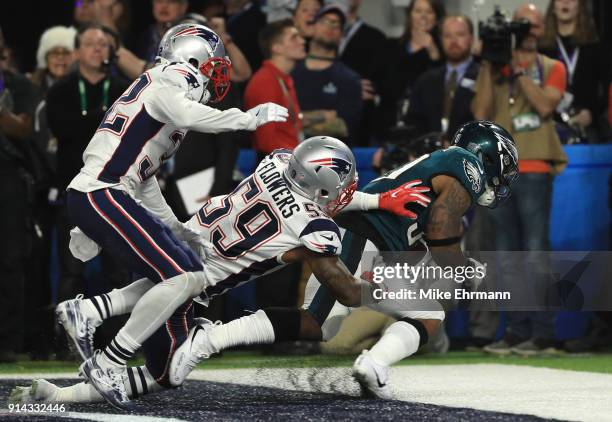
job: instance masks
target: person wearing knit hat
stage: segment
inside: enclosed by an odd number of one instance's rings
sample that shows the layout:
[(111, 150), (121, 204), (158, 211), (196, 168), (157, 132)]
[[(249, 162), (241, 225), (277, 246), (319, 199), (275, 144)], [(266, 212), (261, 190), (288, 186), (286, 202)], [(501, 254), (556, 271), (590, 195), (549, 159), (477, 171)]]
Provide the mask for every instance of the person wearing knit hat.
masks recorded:
[(31, 81), (44, 93), (54, 82), (62, 77), (68, 72), (71, 65), (74, 61), (73, 55), (76, 31), (73, 27), (55, 26), (46, 30), (41, 36), (37, 52), (37, 70), (30, 77)]

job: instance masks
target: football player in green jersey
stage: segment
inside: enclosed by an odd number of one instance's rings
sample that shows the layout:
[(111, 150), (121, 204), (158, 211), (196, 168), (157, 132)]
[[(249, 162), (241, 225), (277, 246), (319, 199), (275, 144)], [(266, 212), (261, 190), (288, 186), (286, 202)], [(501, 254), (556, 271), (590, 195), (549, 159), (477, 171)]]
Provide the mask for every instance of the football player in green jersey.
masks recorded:
[[(495, 207), (510, 196), (510, 187), (518, 172), (518, 156), (512, 137), (506, 130), (491, 122), (479, 121), (465, 124), (456, 134), (450, 148), (425, 155), (369, 183), (364, 190), (371, 193), (387, 191), (411, 181), (430, 187), (431, 191), (421, 194), (421, 200), (414, 209), (418, 219), (401, 218), (379, 211), (349, 213), (337, 222), (346, 229), (342, 241), (341, 259), (352, 274), (361, 274), (361, 260), (366, 251), (407, 251), (422, 252), (417, 262), (434, 261), (439, 266), (466, 267), (478, 264), (463, 255), (459, 243), (462, 232), (462, 217), (472, 205)], [(275, 314), (274, 339), (261, 337), (260, 311), (222, 325), (202, 324), (191, 344), (191, 355), (184, 361), (199, 361), (228, 347), (302, 339), (325, 340), (325, 323), (337, 299), (343, 301), (311, 277), (307, 289), (304, 309), (288, 308), (266, 308), (265, 314)], [(444, 317), (442, 307), (426, 303), (424, 308), (417, 309), (409, 308), (395, 300), (385, 299), (368, 306), (398, 319), (385, 332), (377, 344), (357, 358), (353, 368), (353, 375), (369, 395), (382, 398), (391, 398), (391, 393), (387, 383), (389, 366), (413, 353), (435, 333)], [(322, 263), (303, 255), (303, 251), (295, 250), (295, 256), (283, 255), (283, 259), (307, 261), (314, 272), (341, 281), (341, 271), (333, 266), (320, 267)], [(475, 277), (464, 284), (474, 284), (479, 281)], [(173, 359), (172, 367), (183, 364)]]

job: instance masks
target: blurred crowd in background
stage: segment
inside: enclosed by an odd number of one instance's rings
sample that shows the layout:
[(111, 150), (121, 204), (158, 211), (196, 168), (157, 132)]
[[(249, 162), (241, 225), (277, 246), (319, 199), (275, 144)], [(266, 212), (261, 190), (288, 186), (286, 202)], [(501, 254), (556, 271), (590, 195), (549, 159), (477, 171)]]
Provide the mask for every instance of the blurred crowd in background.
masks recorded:
[[(448, 13), (442, 0), (413, 0), (406, 8), (405, 30), (399, 38), (391, 38), (359, 17), (360, 0), (329, 1), (317, 0), (197, 0), (154, 0), (146, 2), (123, 0), (75, 0), (71, 26), (51, 26), (43, 31), (36, 51), (18, 51), (0, 34), (0, 331), (0, 361), (14, 361), (18, 353), (28, 353), (32, 359), (72, 359), (65, 341), (54, 327), (53, 312), (55, 304), (84, 292), (89, 296), (126, 285), (132, 278), (106, 254), (87, 265), (73, 258), (68, 249), (70, 221), (64, 207), (64, 189), (82, 166), (81, 155), (107, 110), (138, 75), (155, 64), (158, 43), (167, 29), (180, 22), (203, 23), (219, 33), (232, 64), (230, 95), (213, 107), (246, 109), (271, 100), (288, 108), (288, 122), (268, 124), (253, 133), (189, 134), (178, 154), (164, 166), (159, 178), (169, 205), (183, 222), (209, 197), (229, 193), (243, 176), (235, 168), (240, 148), (254, 148), (258, 159), (276, 148), (294, 148), (303, 138), (319, 134), (337, 137), (352, 147), (378, 147), (371, 165), (380, 172), (449, 144), (457, 127), (473, 119), (490, 119), (510, 130), (518, 144), (521, 176), (508, 205), (494, 212), (477, 211), (466, 225), (466, 239), (472, 250), (550, 250), (549, 227), (553, 179), (568, 163), (562, 144), (601, 143), (612, 141), (611, 48), (601, 38), (589, 0), (552, 0), (545, 11), (527, 3), (509, 12), (514, 26), (496, 14), (480, 26), (466, 15)], [(610, 315), (594, 315), (587, 337), (561, 345), (554, 337), (554, 313), (509, 313), (501, 338), (494, 312), (475, 312), (470, 317), (471, 337), (454, 343), (443, 338), (430, 344), (430, 350), (445, 352), (450, 347), (477, 347), (494, 354), (518, 353), (525, 355), (597, 348)], [(214, 301), (203, 313), (215, 319), (230, 320), (258, 307), (299, 305), (308, 269), (293, 265)], [(349, 320), (337, 339), (322, 348), (327, 353), (357, 353), (389, 325), (389, 318), (363, 310)], [(150, 7), (154, 19), (143, 33), (133, 33), (131, 22), (137, 8)], [(204, 174), (209, 182), (203, 192), (185, 193), (181, 180)], [(97, 344), (105, 344), (115, 328), (111, 325), (97, 333)], [(20, 59), (35, 54), (36, 69), (22, 69)], [(515, 43), (506, 51), (504, 41), (509, 36)], [(20, 34), (4, 34), (8, 40)]]

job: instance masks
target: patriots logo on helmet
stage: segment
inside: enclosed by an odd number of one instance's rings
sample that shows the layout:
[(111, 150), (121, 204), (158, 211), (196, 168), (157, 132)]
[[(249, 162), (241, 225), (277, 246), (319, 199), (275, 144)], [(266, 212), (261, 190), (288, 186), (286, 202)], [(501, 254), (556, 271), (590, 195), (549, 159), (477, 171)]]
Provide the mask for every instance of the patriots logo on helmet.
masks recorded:
[(344, 180), (351, 171), (352, 165), (349, 161), (340, 158), (334, 157), (328, 157), (330, 158), (325, 158), (308, 161), (311, 163), (316, 164), (320, 166), (327, 167), (331, 169), (339, 175), (340, 180)]
[(175, 38), (183, 36), (197, 36), (214, 45), (214, 49), (219, 41), (219, 37), (213, 32), (197, 26), (192, 26), (194, 27), (189, 27), (184, 29), (180, 31), (174, 36)]

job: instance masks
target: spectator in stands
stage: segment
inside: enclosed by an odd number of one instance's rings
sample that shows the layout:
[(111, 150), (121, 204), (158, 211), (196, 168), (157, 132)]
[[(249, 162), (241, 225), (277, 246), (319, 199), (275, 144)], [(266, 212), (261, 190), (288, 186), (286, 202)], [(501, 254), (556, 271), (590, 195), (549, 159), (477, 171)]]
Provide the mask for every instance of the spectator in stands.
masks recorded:
[(298, 0), (297, 5), (294, 12), (293, 21), (301, 36), (308, 42), (309, 42), (314, 33), (314, 23), (316, 14), (323, 5), (323, 0)]
[[(107, 67), (103, 65), (109, 54), (109, 46), (108, 39), (100, 25), (91, 24), (79, 29), (75, 42), (78, 69), (51, 87), (47, 99), (47, 115), (49, 128), (58, 141), (57, 152), (57, 161), (58, 171), (57, 184), (60, 195), (59, 200), (63, 201), (63, 195), (68, 184), (79, 171), (82, 166), (82, 154), (108, 109), (130, 84), (126, 81), (107, 73)], [(68, 248), (70, 230), (73, 226), (70, 221), (66, 208), (62, 206), (57, 219), (57, 233), (61, 275), (57, 301), (67, 300), (84, 290), (84, 263), (74, 258)], [(115, 265), (108, 255), (103, 255), (102, 260), (106, 280), (114, 287), (119, 287), (130, 280), (120, 265)], [(67, 349), (61, 348), (58, 353), (65, 353)]]
[(180, 17), (186, 13), (188, 5), (188, 0), (153, 0), (152, 5), (153, 14), (155, 21), (140, 38), (136, 52), (137, 56), (146, 62), (150, 63), (154, 62), (161, 39), (165, 33), (173, 24)]
[(339, 47), (339, 57), (342, 62), (359, 74), (361, 78), (362, 96), (364, 103), (363, 116), (359, 127), (358, 136), (354, 141), (354, 145), (369, 146), (376, 117), (375, 108), (375, 100), (384, 75), (386, 64), (384, 57), (384, 47), (387, 41), (386, 36), (379, 30), (369, 25), (359, 18), (358, 11), (362, 0), (350, 0), (347, 15), (347, 23), (344, 30), (344, 34)]
[(473, 25), (470, 19), (464, 15), (453, 15), (444, 17), (441, 24), (441, 32), (442, 48), (446, 61), (445, 65), (427, 71), (417, 79), (411, 98), (407, 122), (415, 127), (419, 133), (434, 132), (446, 132), (451, 138), (461, 125), (474, 119), (470, 109), (470, 105), (474, 95), (474, 86), (479, 67), (472, 58), (471, 51), (473, 40)]
[(96, 4), (96, 0), (78, 0), (74, 2), (73, 17), (76, 26), (87, 25), (95, 22), (97, 18)]
[(315, 18), (314, 34), (309, 47), (307, 56), (305, 60), (297, 63), (292, 73), (300, 106), (303, 111), (303, 121), (305, 136), (324, 135), (334, 136), (346, 140), (351, 144), (354, 138), (361, 118), (362, 103), (361, 96), (361, 84), (359, 75), (342, 63), (337, 58), (337, 49), (342, 36), (342, 29), (346, 20), (344, 12), (340, 7), (334, 4), (330, 4), (320, 9)]
[(270, 23), (258, 34), (264, 59), (263, 65), (253, 76), (247, 86), (244, 99), (244, 105), (247, 109), (266, 102), (273, 102), (285, 106), (289, 111), (289, 118), (286, 122), (270, 124), (255, 131), (253, 138), (253, 145), (258, 154), (258, 161), (273, 150), (281, 148), (292, 149), (297, 145), (301, 137), (302, 126), (299, 106), (293, 80), (290, 74), (294, 67), (296, 62), (305, 58), (304, 40), (290, 19)]
[[(527, 3), (519, 7), (514, 14), (514, 20), (527, 19), (531, 25), (529, 32), (513, 52), (512, 63), (499, 68), (483, 58), (476, 84), (476, 93), (472, 106), (474, 118), (492, 120), (509, 130), (515, 139), (518, 151), (520, 176), (513, 186), (512, 196), (504, 205), (491, 213), (496, 229), (496, 249), (502, 251), (550, 251), (549, 232), (553, 177), (564, 169), (567, 159), (556, 132), (552, 115), (563, 96), (566, 84), (565, 66), (560, 62), (537, 53), (537, 41), (544, 31), (543, 14), (532, 4)], [(526, 313), (522, 312), (509, 312), (507, 330), (503, 339), (484, 348), (488, 352), (498, 354), (516, 353), (526, 355), (555, 351), (554, 314), (547, 312)], [(513, 254), (506, 254), (501, 258), (502, 272), (507, 285), (524, 276), (523, 263), (512, 259)], [(538, 274), (547, 274), (547, 262), (540, 253), (537, 264)], [(547, 280), (531, 280), (536, 284)]]
[(24, 76), (8, 70), (4, 48), (4, 38), (0, 29), (0, 198), (0, 265), (0, 269), (2, 276), (0, 280), (0, 362), (11, 362), (16, 360), (16, 353), (20, 352), (23, 345), (24, 337), (26, 266), (28, 264), (29, 242), (33, 230), (31, 216), (33, 205), (30, 200), (33, 194), (34, 184), (34, 172), (31, 165), (31, 157), (30, 140), (35, 102), (35, 91), (29, 80)]
[(261, 29), (266, 25), (266, 15), (262, 12), (258, 1), (242, 0), (232, 0), (227, 2), (228, 19), (227, 24), (228, 31), (231, 35), (233, 40), (246, 57), (252, 69), (256, 71), (260, 67), (262, 60), (261, 52), (258, 44), (257, 35)]
[(437, 36), (439, 23), (445, 14), (444, 5), (438, 0), (413, 0), (407, 10), (406, 15), (406, 26), (403, 34), (398, 40), (391, 40), (385, 54), (386, 71), (383, 84), (380, 88), (382, 115), (380, 121), (384, 124), (384, 128), (394, 125), (404, 117), (397, 117), (407, 111), (404, 103), (408, 104), (413, 85), (418, 77), (426, 71), (441, 64), (442, 57), (439, 40)]
[(584, 137), (586, 130), (591, 129), (587, 134), (591, 138), (597, 137), (596, 127), (598, 117), (605, 107), (602, 94), (605, 90), (605, 81), (607, 77), (607, 56), (608, 52), (604, 50), (599, 42), (593, 18), (589, 11), (589, 0), (552, 0), (549, 4), (546, 14), (544, 34), (539, 43), (540, 51), (552, 58), (560, 60), (565, 64), (567, 72), (567, 89), (561, 102), (557, 108), (557, 120), (578, 128)]
[(76, 31), (73, 27), (55, 26), (45, 31), (40, 38), (37, 54), (37, 70), (29, 77), (38, 92), (37, 105), (35, 109), (32, 151), (36, 161), (38, 170), (36, 189), (36, 207), (34, 207), (32, 216), (33, 222), (39, 229), (36, 236), (32, 236), (31, 260), (39, 265), (28, 266), (29, 293), (29, 303), (31, 311), (27, 313), (26, 321), (28, 326), (26, 340), (29, 344), (27, 348), (34, 359), (47, 359), (51, 350), (53, 334), (53, 314), (51, 304), (50, 264), (52, 240), (52, 232), (55, 221), (56, 208), (54, 206), (58, 193), (55, 183), (57, 168), (56, 164), (57, 138), (52, 135), (47, 124), (46, 108), (46, 96), (50, 87), (67, 74), (74, 60), (74, 43)]

